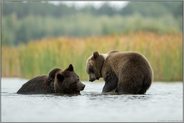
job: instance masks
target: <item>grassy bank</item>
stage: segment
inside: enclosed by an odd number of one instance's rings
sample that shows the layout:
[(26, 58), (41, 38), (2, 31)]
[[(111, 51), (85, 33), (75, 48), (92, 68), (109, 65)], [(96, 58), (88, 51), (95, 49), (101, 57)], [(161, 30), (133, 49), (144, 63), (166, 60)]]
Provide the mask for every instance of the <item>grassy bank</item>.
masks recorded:
[(31, 77), (42, 74), (47, 74), (52, 68), (56, 67), (65, 68), (71, 63), (73, 64), (77, 73), (78, 73), (82, 80), (87, 80), (88, 77), (85, 71), (86, 59), (91, 55), (93, 51), (98, 51), (103, 53), (107, 52), (111, 50), (128, 51), (136, 51), (141, 53), (147, 57), (151, 64), (154, 71), (154, 81), (178, 81), (182, 80), (182, 36), (180, 33), (174, 34), (165, 34), (143, 33), (134, 33), (126, 35), (116, 35), (101, 37), (74, 38), (68, 38), (64, 37), (58, 38), (49, 38), (31, 42), (26, 45), (20, 45), (17, 47), (2, 47), (2, 76), (5, 77), (11, 77), (11, 76), (31, 78)]

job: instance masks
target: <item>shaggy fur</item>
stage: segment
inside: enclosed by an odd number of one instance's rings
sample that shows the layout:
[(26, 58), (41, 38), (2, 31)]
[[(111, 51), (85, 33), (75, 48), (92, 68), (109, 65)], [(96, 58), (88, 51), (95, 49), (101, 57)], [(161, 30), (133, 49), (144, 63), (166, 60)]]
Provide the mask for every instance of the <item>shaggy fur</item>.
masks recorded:
[(54, 69), (50, 72), (48, 76), (44, 75), (42, 76), (38, 76), (30, 80), (23, 85), (17, 92), (19, 94), (47, 94), (52, 93), (69, 94), (80, 94), (80, 90), (81, 91), (84, 89), (85, 85), (81, 83), (77, 74), (75, 73), (72, 65), (69, 65), (69, 67), (63, 71), (61, 69), (57, 68)]
[(87, 65), (86, 69), (88, 74), (89, 74), (89, 81), (93, 81), (100, 78), (101, 77), (105, 80), (105, 84), (102, 92), (110, 92), (115, 90), (116, 93), (121, 94), (144, 94), (150, 86), (152, 82), (152, 70), (150, 65), (146, 58), (142, 55), (138, 53), (134, 52), (127, 52), (111, 51), (105, 55), (103, 54), (99, 54), (98, 52), (94, 52), (92, 56), (89, 57), (87, 61)]

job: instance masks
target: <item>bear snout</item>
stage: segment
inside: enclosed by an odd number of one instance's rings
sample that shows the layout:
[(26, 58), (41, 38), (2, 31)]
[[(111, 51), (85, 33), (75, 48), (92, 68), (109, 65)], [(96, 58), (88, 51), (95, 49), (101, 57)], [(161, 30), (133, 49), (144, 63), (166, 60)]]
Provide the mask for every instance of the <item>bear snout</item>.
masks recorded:
[(93, 73), (89, 74), (89, 81), (92, 82), (96, 80), (96, 78), (95, 74), (91, 74)]
[(84, 90), (85, 87), (84, 83), (81, 88), (81, 90)]
[(84, 84), (80, 82), (79, 84), (78, 82), (78, 90), (80, 91), (84, 90), (85, 86)]
[(89, 81), (91, 82), (95, 81), (95, 78), (90, 78)]

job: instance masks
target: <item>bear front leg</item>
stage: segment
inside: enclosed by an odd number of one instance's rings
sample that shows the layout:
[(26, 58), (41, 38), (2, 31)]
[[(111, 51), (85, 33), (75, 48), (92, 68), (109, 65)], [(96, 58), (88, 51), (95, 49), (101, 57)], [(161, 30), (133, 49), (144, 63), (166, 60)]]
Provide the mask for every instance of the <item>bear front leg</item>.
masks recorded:
[(118, 81), (118, 79), (114, 73), (112, 72), (108, 72), (110, 73), (107, 73), (104, 79), (105, 80), (105, 84), (103, 88), (102, 93), (109, 92), (114, 91), (112, 90), (116, 89)]

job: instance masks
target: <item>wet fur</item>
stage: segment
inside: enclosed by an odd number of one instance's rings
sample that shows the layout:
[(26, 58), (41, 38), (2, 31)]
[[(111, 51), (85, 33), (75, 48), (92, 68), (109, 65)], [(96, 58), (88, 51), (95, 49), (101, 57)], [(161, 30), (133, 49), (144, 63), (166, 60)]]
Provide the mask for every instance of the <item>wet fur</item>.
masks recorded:
[[(104, 57), (104, 55), (100, 54), (97, 56), (102, 58), (99, 58), (104, 60), (102, 61), (98, 61), (99, 57), (98, 59), (90, 58), (89, 57), (89, 61), (93, 61), (95, 64), (92, 66), (95, 67), (99, 66), (103, 63), (101, 70), (98, 68), (101, 73), (101, 77), (103, 77), (105, 81), (105, 84), (103, 88), (103, 93), (114, 91), (119, 94), (144, 94), (150, 86), (152, 82), (152, 70), (150, 65), (146, 58), (140, 54), (135, 52), (124, 52), (112, 51), (108, 53), (107, 57)], [(88, 65), (87, 68), (88, 70)]]
[(34, 78), (30, 80), (26, 83), (19, 89), (17, 93), (20, 94), (48, 94), (53, 93), (61, 95), (63, 94), (76, 95), (80, 94), (80, 90), (81, 92), (83, 90), (85, 86), (84, 84), (80, 82), (79, 77), (75, 72), (73, 66), (70, 64), (68, 68), (63, 71), (62, 70), (57, 68), (52, 70), (47, 77), (46, 75), (43, 76), (39, 76)]
[(41, 94), (54, 93), (54, 82), (55, 74), (60, 71), (62, 70), (58, 68), (53, 69), (51, 72), (50, 72), (48, 76), (44, 75), (42, 76), (38, 76), (30, 80), (24, 84), (23, 85), (17, 92), (19, 94)]
[(104, 77), (105, 83), (105, 84), (103, 88), (102, 92), (108, 92), (112, 91), (117, 87), (118, 79), (115, 74), (111, 71), (109, 71), (109, 73), (108, 71)]
[(48, 77), (46, 76), (39, 76), (37, 77), (36, 77), (30, 80), (26, 83), (19, 89), (17, 93), (20, 94), (41, 94), (54, 93), (54, 89), (52, 88), (53, 87), (48, 84), (52, 82), (50, 81), (48, 81)]

